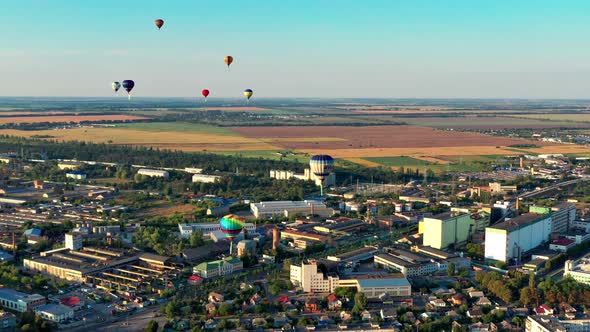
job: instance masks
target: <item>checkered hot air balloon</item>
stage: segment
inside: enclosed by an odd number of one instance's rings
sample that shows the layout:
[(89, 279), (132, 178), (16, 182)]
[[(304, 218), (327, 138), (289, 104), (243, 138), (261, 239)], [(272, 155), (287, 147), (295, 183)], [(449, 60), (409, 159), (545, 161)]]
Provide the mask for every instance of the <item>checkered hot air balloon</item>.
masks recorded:
[(227, 238), (231, 241), (242, 231), (245, 222), (242, 217), (235, 215), (231, 214), (223, 217), (220, 221), (221, 229)]

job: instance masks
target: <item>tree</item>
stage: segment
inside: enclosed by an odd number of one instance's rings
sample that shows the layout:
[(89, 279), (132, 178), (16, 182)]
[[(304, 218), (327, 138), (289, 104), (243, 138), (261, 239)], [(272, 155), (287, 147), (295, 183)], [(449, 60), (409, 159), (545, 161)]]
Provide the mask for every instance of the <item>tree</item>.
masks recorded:
[(302, 327), (304, 327), (308, 325), (308, 322), (306, 318), (304, 317), (300, 317), (297, 323), (297, 326)]
[(144, 330), (144, 332), (157, 332), (159, 327), (159, 326), (158, 322), (154, 320), (150, 320)]
[(230, 313), (231, 308), (229, 304), (225, 302), (222, 302), (217, 309), (217, 314), (223, 316), (229, 315)]
[(194, 230), (190, 236), (189, 241), (190, 246), (194, 248), (194, 247), (198, 247), (204, 245), (203, 234), (202, 230), (196, 230), (195, 232)]
[(453, 263), (449, 263), (447, 269), (448, 275), (451, 276), (455, 274), (455, 264)]
[(366, 296), (363, 292), (358, 292), (355, 296), (354, 300), (355, 304), (353, 308), (353, 313), (358, 315), (359, 314), (363, 311), (365, 310), (368, 301)]
[(275, 296), (279, 294), (281, 289), (279, 285), (275, 283), (274, 282), (271, 286), (270, 284), (269, 291), (270, 293)]

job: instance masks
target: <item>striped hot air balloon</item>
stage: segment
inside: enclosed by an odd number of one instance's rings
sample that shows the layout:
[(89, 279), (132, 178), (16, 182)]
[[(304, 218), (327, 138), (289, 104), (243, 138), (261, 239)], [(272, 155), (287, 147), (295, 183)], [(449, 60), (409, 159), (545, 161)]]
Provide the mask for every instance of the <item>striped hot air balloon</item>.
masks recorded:
[(321, 194), (323, 197), (323, 182), (326, 177), (332, 172), (334, 163), (334, 159), (328, 155), (314, 155), (310, 160), (310, 169), (313, 174), (318, 178), (319, 178), (322, 183), (321, 187)]
[(245, 222), (242, 217), (235, 215), (231, 214), (223, 217), (220, 221), (221, 229), (227, 238), (231, 241), (242, 231)]

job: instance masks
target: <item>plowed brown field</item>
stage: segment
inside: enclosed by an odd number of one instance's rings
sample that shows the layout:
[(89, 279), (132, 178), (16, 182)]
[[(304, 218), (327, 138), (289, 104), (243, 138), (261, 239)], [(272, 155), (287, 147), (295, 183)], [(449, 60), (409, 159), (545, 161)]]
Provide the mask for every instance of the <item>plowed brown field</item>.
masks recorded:
[[(436, 130), (431, 128), (412, 126), (370, 126), (364, 127), (342, 126), (316, 126), (282, 127), (235, 127), (231, 129), (247, 137), (262, 139), (273, 139), (272, 143), (284, 148), (297, 150), (336, 149), (404, 148), (424, 148), (478, 146), (506, 146), (516, 144), (530, 143), (525, 140), (491, 136), (472, 133)], [(309, 139), (315, 137), (322, 137), (316, 141)], [(334, 140), (326, 139), (333, 136)]]

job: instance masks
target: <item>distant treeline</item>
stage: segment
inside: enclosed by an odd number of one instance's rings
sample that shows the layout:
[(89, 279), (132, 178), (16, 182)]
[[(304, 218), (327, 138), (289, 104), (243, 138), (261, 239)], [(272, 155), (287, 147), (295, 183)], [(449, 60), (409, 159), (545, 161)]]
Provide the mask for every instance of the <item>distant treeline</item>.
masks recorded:
[[(27, 159), (72, 159), (116, 163), (124, 165), (144, 165), (154, 167), (182, 168), (189, 167), (202, 168), (207, 173), (238, 172), (242, 175), (268, 176), (269, 170), (275, 169), (302, 172), (308, 164), (292, 161), (220, 155), (209, 153), (192, 153), (180, 151), (163, 150), (146, 147), (125, 146), (74, 141), (60, 142), (38, 139), (30, 139), (4, 135), (0, 135), (0, 152), (15, 152)], [(337, 182), (349, 185), (358, 180), (362, 182), (374, 181), (376, 183), (394, 183), (405, 182), (414, 179), (423, 179), (424, 175), (419, 173), (415, 170), (407, 169), (397, 172), (385, 167), (368, 168), (363, 166), (347, 162), (344, 167), (336, 167)], [(428, 180), (432, 180), (434, 174), (430, 172)]]

